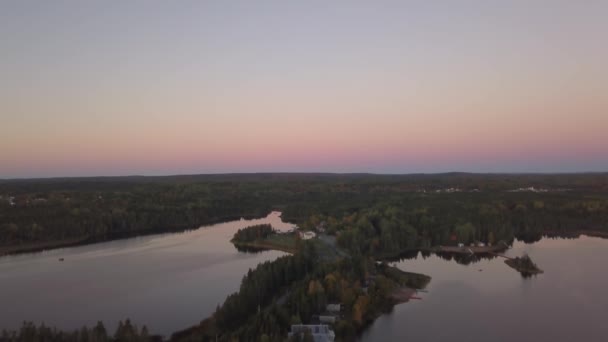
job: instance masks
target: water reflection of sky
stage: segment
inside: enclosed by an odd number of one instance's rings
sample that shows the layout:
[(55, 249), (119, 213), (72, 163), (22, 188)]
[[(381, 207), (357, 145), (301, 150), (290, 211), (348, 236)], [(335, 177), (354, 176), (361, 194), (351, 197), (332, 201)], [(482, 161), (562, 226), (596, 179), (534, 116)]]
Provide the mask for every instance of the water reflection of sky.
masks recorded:
[(119, 319), (130, 318), (138, 324), (147, 324), (152, 332), (167, 334), (194, 324), (208, 316), (227, 295), (237, 290), (244, 273), (261, 262), (274, 259), (285, 253), (274, 251), (252, 254), (238, 252), (229, 241), (237, 229), (255, 224), (270, 223), (275, 229), (286, 230), (293, 226), (280, 220), (280, 213), (274, 212), (265, 218), (253, 220), (241, 220), (209, 226), (181, 233), (163, 234), (133, 238), (84, 246), (0, 258), (0, 328), (17, 328), (24, 319), (68, 329), (80, 328), (84, 324), (91, 325), (102, 319), (111, 330)]
[(517, 256), (527, 252), (546, 273), (530, 278), (522, 278), (520, 274), (506, 265), (502, 258), (486, 259), (467, 265), (445, 260), (435, 255), (425, 258), (420, 256), (416, 259), (397, 262), (397, 266), (408, 271), (424, 273), (433, 277), (426, 294), (421, 294), (424, 300), (396, 306), (392, 314), (381, 316), (363, 336), (363, 341), (413, 340), (418, 341), (441, 341), (449, 339), (457, 341), (514, 341), (518, 340), (535, 341), (604, 341), (608, 333), (608, 326), (603, 321), (608, 312), (608, 297), (605, 293), (608, 283), (605, 264), (608, 259), (608, 240), (583, 236), (578, 239), (544, 239), (537, 243), (527, 245), (517, 241), (507, 255)]

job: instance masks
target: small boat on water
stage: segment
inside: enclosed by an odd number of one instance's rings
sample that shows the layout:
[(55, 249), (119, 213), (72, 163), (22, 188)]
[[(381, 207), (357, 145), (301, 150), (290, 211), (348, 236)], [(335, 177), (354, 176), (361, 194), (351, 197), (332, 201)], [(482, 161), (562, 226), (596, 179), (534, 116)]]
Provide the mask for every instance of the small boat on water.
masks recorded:
[(64, 261), (64, 258), (59, 258), (59, 261)]

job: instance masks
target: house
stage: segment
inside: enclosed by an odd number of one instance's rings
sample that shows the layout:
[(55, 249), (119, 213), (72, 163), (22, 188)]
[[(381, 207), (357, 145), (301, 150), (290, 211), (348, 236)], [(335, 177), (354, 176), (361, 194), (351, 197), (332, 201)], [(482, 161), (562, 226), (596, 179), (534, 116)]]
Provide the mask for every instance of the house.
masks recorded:
[(464, 244), (462, 243), (458, 243), (458, 247), (463, 248), (464, 246)]
[(327, 304), (326, 309), (328, 312), (333, 313), (337, 313), (341, 312), (341, 304)]
[(303, 337), (307, 331), (311, 334), (315, 342), (333, 342), (335, 338), (335, 334), (328, 326), (323, 324), (317, 325), (310, 325), (299, 324), (291, 326), (291, 330), (288, 335), (289, 337), (296, 336)]
[(330, 315), (319, 315), (319, 322), (322, 323), (331, 324), (336, 322), (336, 316)]
[(485, 247), (485, 244), (483, 242), (479, 242), (478, 245), (478, 247)]
[(310, 231), (304, 231), (306, 232), (299, 231), (298, 233), (300, 238), (304, 240), (308, 240), (313, 238), (317, 235), (314, 232)]

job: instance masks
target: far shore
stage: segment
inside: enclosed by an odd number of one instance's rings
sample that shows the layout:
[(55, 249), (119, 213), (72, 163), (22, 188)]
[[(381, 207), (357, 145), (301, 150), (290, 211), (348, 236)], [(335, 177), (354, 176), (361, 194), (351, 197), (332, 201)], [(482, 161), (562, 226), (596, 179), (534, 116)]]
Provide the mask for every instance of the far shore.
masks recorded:
[(500, 243), (495, 245), (489, 246), (461, 246), (463, 247), (455, 246), (440, 246), (432, 250), (435, 252), (440, 252), (456, 254), (485, 254), (498, 253), (504, 251), (508, 249), (507, 245), (503, 243)]
[(296, 250), (295, 248), (288, 247), (284, 245), (275, 244), (270, 241), (266, 240), (259, 240), (254, 242), (232, 242), (236, 247), (245, 248), (257, 249), (262, 250), (275, 250), (284, 252), (292, 254), (295, 254)]
[(9, 255), (13, 255), (29, 253), (33, 253), (62, 248), (81, 246), (131, 238), (141, 236), (145, 236), (159, 234), (176, 233), (199, 229), (206, 226), (244, 219), (249, 220), (266, 217), (267, 216), (245, 215), (240, 216), (231, 216), (220, 219), (214, 219), (196, 226), (197, 227), (186, 226), (180, 226), (164, 229), (153, 229), (141, 231), (115, 234), (109, 234), (105, 236), (93, 237), (84, 237), (68, 239), (45, 241), (21, 243), (22, 244), (8, 245), (0, 246), (0, 257)]
[(420, 248), (404, 249), (397, 253), (384, 254), (376, 256), (380, 260), (385, 260), (389, 261), (402, 258), (405, 254), (423, 252), (432, 253), (440, 253), (464, 255), (471, 255), (471, 252), (476, 255), (485, 255), (503, 252), (509, 248), (507, 245), (501, 243), (493, 246), (473, 246), (475, 247), (467, 246), (460, 247), (456, 246), (440, 246), (424, 248)]
[[(203, 226), (226, 222), (241, 218), (236, 216), (220, 220), (214, 220), (204, 223), (197, 227), (191, 227), (187, 228), (181, 227), (165, 230), (149, 230), (138, 232), (131, 234), (122, 234), (114, 236), (93, 238), (88, 237), (58, 240), (24, 243), (24, 244), (0, 246), (0, 257), (3, 256), (27, 253), (32, 253), (55, 249), (85, 245), (129, 238), (139, 236), (168, 233), (180, 232), (197, 229)], [(485, 254), (498, 253), (508, 249), (504, 244), (498, 244), (493, 246), (475, 247), (465, 246), (461, 247), (455, 246), (442, 246), (427, 248), (421, 248), (401, 251), (402, 253), (415, 250), (417, 251), (440, 252), (456, 254), (471, 254), (470, 250), (475, 254)], [(547, 230), (543, 232), (544, 236), (569, 236), (576, 238), (582, 235), (608, 239), (608, 232), (595, 230), (585, 230), (585, 229), (568, 232)], [(294, 253), (295, 249), (273, 244), (256, 242), (252, 243), (243, 244), (243, 247), (278, 250), (289, 253)], [(389, 259), (398, 257), (400, 253), (395, 255), (382, 255), (379, 259)], [(242, 218), (249, 219), (254, 219), (258, 216), (247, 215)]]
[(565, 231), (567, 232), (548, 230), (544, 231), (542, 235), (551, 237), (556, 236), (561, 237), (565, 236), (577, 238), (581, 235), (585, 235), (591, 237), (608, 238), (608, 232), (606, 231), (590, 230), (583, 229), (577, 230), (571, 232)]
[(57, 249), (61, 248), (77, 246), (92, 243), (88, 238), (82, 238), (80, 239), (71, 239), (48, 241), (42, 242), (28, 243), (10, 246), (0, 246), (0, 256), (4, 256), (18, 254), (39, 252), (47, 250)]

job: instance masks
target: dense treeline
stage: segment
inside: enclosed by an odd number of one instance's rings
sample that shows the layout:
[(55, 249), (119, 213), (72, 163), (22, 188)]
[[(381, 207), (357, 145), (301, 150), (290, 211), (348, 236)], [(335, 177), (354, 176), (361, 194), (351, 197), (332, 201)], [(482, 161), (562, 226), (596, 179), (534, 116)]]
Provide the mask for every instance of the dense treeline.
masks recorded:
[(205, 184), (193, 184), (191, 185), (163, 185), (135, 186), (131, 189), (115, 192), (110, 190), (102, 191), (55, 191), (47, 193), (37, 193), (15, 195), (15, 206), (3, 201), (0, 205), (0, 244), (11, 245), (45, 241), (73, 239), (85, 239), (91, 241), (97, 241), (132, 235), (194, 228), (202, 224), (207, 224), (243, 217), (262, 216), (267, 214), (271, 209), (270, 205), (259, 201), (257, 195), (243, 192), (229, 184), (217, 184), (213, 187)]
[(162, 337), (150, 335), (146, 326), (142, 326), (141, 330), (128, 319), (124, 322), (120, 321), (115, 334), (109, 334), (102, 322), (98, 322), (92, 329), (85, 326), (78, 330), (67, 332), (48, 327), (43, 324), (37, 325), (31, 322), (24, 322), (19, 330), (15, 331), (11, 331), (3, 330), (0, 334), (0, 342), (46, 342), (50, 341), (67, 342), (123, 342), (137, 342), (162, 341)]
[(293, 256), (288, 256), (280, 258), (272, 262), (266, 262), (259, 265), (254, 271), (250, 271), (245, 275), (240, 287), (239, 292), (229, 296), (221, 307), (216, 310), (214, 317), (218, 328), (224, 331), (229, 331), (238, 327), (261, 307), (267, 305), (274, 295), (292, 283), (301, 279), (313, 270), (314, 263), (314, 259), (312, 250), (308, 249), (308, 251), (297, 253)]
[[(374, 206), (394, 205), (411, 212), (416, 209), (432, 211), (436, 220), (446, 221), (453, 218), (455, 210), (448, 208), (454, 203), (466, 208), (467, 213), (482, 212), (492, 220), (509, 215), (508, 219), (499, 222), (509, 230), (514, 227), (513, 235), (528, 234), (534, 239), (537, 231), (527, 231), (530, 225), (545, 225), (557, 230), (566, 229), (585, 223), (599, 230), (598, 222), (606, 222), (608, 183), (608, 174), (538, 175), (488, 175), (454, 173), (434, 175), (395, 175), (273, 174), (97, 178), (0, 181), (0, 246), (13, 246), (52, 241), (76, 240), (97, 241), (132, 235), (188, 229), (199, 225), (242, 217), (263, 216), (273, 209), (281, 210), (285, 219), (301, 223), (317, 213), (339, 219), (344, 215)], [(431, 222), (433, 232), (429, 238), (432, 244), (446, 228)], [(530, 187), (550, 191), (543, 193), (507, 193), (507, 191)], [(485, 235), (484, 222), (476, 223), (468, 219), (461, 223), (471, 222), (476, 228), (475, 234)], [(406, 220), (416, 230), (425, 230)], [(589, 212), (593, 217), (582, 220)], [(449, 189), (462, 192), (445, 193)], [(489, 199), (490, 207), (483, 206)], [(424, 206), (415, 203), (426, 202)]]
[(255, 270), (250, 270), (243, 278), (239, 291), (227, 297), (222, 306), (218, 306), (211, 319), (205, 321), (198, 327), (174, 334), (173, 339), (188, 339), (193, 340), (208, 339), (214, 339), (216, 335), (224, 334), (240, 327), (261, 308), (267, 306), (274, 297), (279, 293), (285, 292), (291, 284), (300, 280), (312, 272), (315, 265), (315, 253), (313, 244), (301, 244), (298, 251), (293, 255), (281, 257), (271, 262), (260, 263)]
[(239, 230), (235, 233), (231, 241), (234, 242), (252, 242), (257, 240), (266, 238), (275, 232), (270, 224), (261, 224), (247, 227)]
[(556, 193), (462, 193), (434, 194), (406, 194), (375, 201), (368, 206), (337, 213), (330, 210), (320, 210), (301, 224), (311, 230), (323, 223), (328, 233), (337, 235), (338, 244), (352, 253), (365, 255), (386, 256), (394, 255), (407, 250), (462, 243), (480, 242), (494, 244), (502, 241), (511, 242), (515, 237), (529, 242), (539, 240), (547, 231), (557, 235), (585, 231), (608, 232), (608, 197), (604, 194)]

